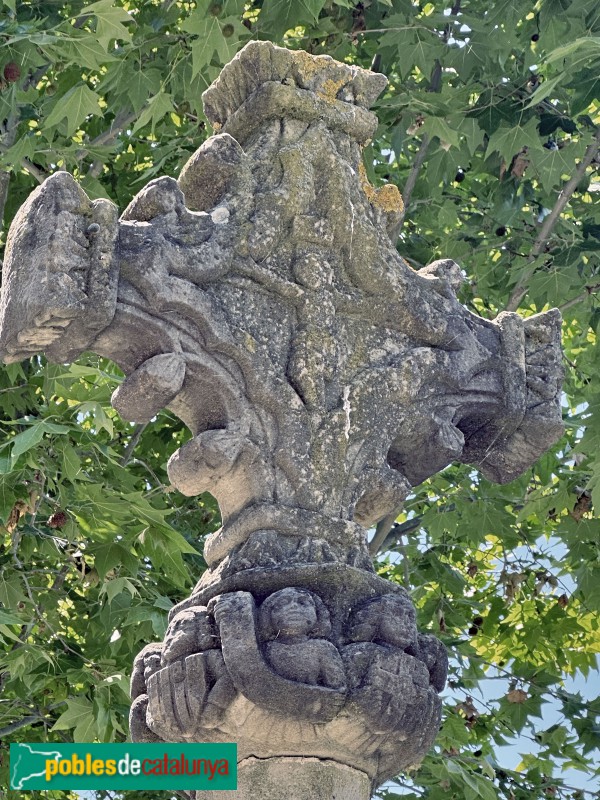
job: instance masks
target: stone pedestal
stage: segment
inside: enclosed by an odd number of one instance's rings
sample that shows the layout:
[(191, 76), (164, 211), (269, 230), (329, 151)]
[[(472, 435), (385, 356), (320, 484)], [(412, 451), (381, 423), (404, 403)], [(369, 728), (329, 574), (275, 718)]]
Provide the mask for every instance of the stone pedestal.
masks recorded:
[(281, 757), (265, 759), (248, 758), (238, 764), (238, 791), (213, 791), (197, 792), (194, 800), (368, 800), (371, 796), (371, 782), (366, 774), (350, 767), (341, 765), (333, 761), (314, 758), (298, 758)]
[(188, 496), (210, 490), (219, 502), (224, 526), (206, 540), (204, 554), (208, 567), (189, 599), (173, 608), (165, 641), (145, 647), (133, 666), (131, 732), (134, 741), (237, 742), (242, 774), (236, 800), (365, 800), (373, 788), (422, 759), (438, 732), (447, 664), (445, 648), (434, 636), (417, 632), (415, 611), (405, 590), (375, 575), (367, 547), (367, 529), (399, 506), (418, 484), (454, 461), (468, 463), (496, 482), (512, 481), (560, 436), (560, 314), (556, 310), (524, 319), (509, 312), (490, 322), (466, 310), (456, 297), (464, 276), (456, 263), (442, 259), (415, 273), (399, 255), (388, 235), (403, 207), (396, 187), (373, 188), (367, 179), (362, 150), (376, 131), (377, 118), (367, 109), (386, 86), (386, 77), (329, 59), (254, 41), (241, 50), (205, 94), (205, 112), (216, 133), (199, 148), (178, 177), (152, 180), (120, 216), (108, 200), (90, 201), (72, 177), (62, 171), (50, 177), (21, 208), (8, 235), (0, 316), (0, 349), (5, 360), (15, 361), (41, 351), (61, 363), (88, 349), (114, 360), (127, 376), (112, 399), (127, 420), (147, 422), (165, 405), (188, 424), (193, 437), (169, 459), (169, 479)]

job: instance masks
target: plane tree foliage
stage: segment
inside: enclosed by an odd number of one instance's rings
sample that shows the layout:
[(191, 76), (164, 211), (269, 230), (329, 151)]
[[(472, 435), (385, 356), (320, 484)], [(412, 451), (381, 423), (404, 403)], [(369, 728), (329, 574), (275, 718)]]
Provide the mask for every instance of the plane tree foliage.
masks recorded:
[[(212, 130), (202, 111), (202, 93), (232, 56), (250, 39), (265, 39), (382, 71), (390, 82), (375, 107), (381, 125), (364, 154), (371, 182), (394, 182), (402, 189), (406, 208), (397, 248), (415, 269), (443, 256), (455, 259), (467, 274), (461, 298), (469, 308), (490, 319), (506, 307), (526, 316), (555, 305), (564, 313), (564, 438), (519, 480), (497, 487), (466, 467), (454, 465), (418, 487), (395, 522), (378, 526), (374, 545), (381, 574), (408, 587), (418, 608), (419, 624), (444, 639), (452, 656), (442, 729), (435, 747), (422, 765), (378, 792), (381, 798), (516, 800), (589, 797), (598, 789), (599, 698), (582, 697), (577, 682), (597, 675), (600, 598), (600, 395), (596, 341), (600, 322), (600, 155), (600, 10), (595, 0), (194, 0), (66, 0), (3, 0), (0, 4), (0, 200), (4, 237), (18, 207), (43, 178), (61, 168), (72, 172), (91, 197), (108, 197), (122, 208), (149, 179), (177, 172)], [(114, 365), (89, 354), (70, 365), (54, 365), (40, 357), (0, 369), (0, 744), (2, 783), (6, 782), (10, 741), (123, 741), (127, 735), (128, 679), (135, 652), (164, 634), (167, 610), (187, 594), (204, 567), (202, 537), (219, 527), (218, 510), (212, 497), (184, 498), (169, 486), (165, 461), (189, 434), (167, 410), (145, 427), (123, 422), (110, 407), (110, 395), (123, 377)]]

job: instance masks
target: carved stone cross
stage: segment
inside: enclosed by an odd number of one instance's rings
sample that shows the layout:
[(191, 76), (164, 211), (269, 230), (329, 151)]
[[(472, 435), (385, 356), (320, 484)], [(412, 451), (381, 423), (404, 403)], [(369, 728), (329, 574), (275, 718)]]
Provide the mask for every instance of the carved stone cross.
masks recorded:
[[(375, 132), (377, 119), (367, 110), (386, 85), (385, 77), (321, 57), (252, 41), (234, 59), (204, 96), (205, 112), (217, 134), (201, 145), (176, 180), (166, 177), (148, 183), (119, 218), (112, 202), (90, 200), (67, 172), (53, 174), (26, 202), (11, 227), (5, 260), (0, 347), (7, 362), (43, 351), (53, 361), (68, 362), (87, 349), (114, 360), (128, 376), (113, 396), (114, 407), (128, 420), (145, 423), (166, 405), (188, 425), (194, 437), (169, 459), (169, 477), (187, 496), (210, 490), (219, 502), (224, 526), (207, 540), (204, 553), (209, 567), (189, 599), (173, 609), (165, 642), (145, 648), (134, 665), (132, 735), (142, 741), (238, 741), (242, 780), (236, 798), (368, 798), (371, 788), (423, 757), (437, 733), (446, 666), (444, 649), (435, 638), (416, 633), (414, 610), (405, 592), (373, 573), (364, 530), (399, 506), (414, 486), (455, 460), (471, 464), (493, 481), (506, 482), (517, 476), (560, 436), (560, 315), (556, 310), (525, 319), (508, 312), (489, 322), (467, 311), (455, 297), (463, 276), (457, 264), (443, 259), (415, 273), (401, 258), (385, 230), (396, 223), (403, 204), (396, 187), (372, 188), (366, 177), (361, 150)], [(293, 774), (294, 791), (276, 776)]]

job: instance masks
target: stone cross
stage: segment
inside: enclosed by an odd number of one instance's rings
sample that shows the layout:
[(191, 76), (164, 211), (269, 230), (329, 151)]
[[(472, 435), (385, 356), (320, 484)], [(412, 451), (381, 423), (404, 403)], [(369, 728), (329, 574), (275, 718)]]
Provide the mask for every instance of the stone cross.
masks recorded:
[(145, 423), (166, 406), (190, 427), (193, 438), (169, 459), (169, 477), (188, 496), (210, 490), (219, 502), (224, 525), (205, 542), (207, 569), (190, 598), (173, 609), (164, 643), (146, 646), (133, 665), (131, 735), (138, 741), (237, 741), (241, 787), (234, 797), (270, 800), (366, 800), (375, 786), (422, 759), (437, 733), (447, 665), (444, 647), (432, 636), (417, 633), (414, 610), (405, 590), (375, 575), (366, 545), (366, 529), (398, 507), (414, 487), (455, 460), (470, 464), (492, 481), (511, 481), (560, 436), (560, 315), (556, 310), (523, 319), (509, 312), (490, 322), (464, 309), (455, 296), (464, 276), (455, 262), (442, 259), (416, 272), (400, 257), (389, 237), (403, 207), (396, 187), (373, 188), (367, 178), (361, 155), (378, 123), (368, 108), (385, 87), (386, 77), (323, 57), (251, 41), (204, 94), (205, 112), (215, 131), (186, 164), (177, 180), (165, 176), (149, 183), (121, 215), (108, 200), (91, 201), (70, 175), (58, 171), (31, 195), (11, 226), (5, 261), (0, 344), (4, 361), (16, 361), (42, 351), (53, 361), (66, 362), (88, 349), (115, 361), (127, 376), (112, 398), (115, 408), (128, 420)]

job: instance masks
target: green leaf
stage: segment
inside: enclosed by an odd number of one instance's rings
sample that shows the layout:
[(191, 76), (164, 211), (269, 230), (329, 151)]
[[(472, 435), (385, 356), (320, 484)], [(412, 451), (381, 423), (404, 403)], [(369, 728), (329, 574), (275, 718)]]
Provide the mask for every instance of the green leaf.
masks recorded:
[(584, 79), (580, 79), (573, 85), (574, 95), (570, 105), (571, 115), (576, 116), (586, 111), (593, 102), (600, 99), (600, 78), (595, 74)]
[(2, 154), (2, 162), (5, 164), (18, 163), (26, 158), (31, 159), (35, 152), (37, 143), (39, 144), (33, 136), (24, 135), (16, 143)]
[(459, 132), (464, 135), (469, 153), (473, 155), (477, 149), (484, 141), (485, 133), (479, 126), (476, 119), (467, 117), (463, 119), (458, 127)]
[(66, 136), (74, 133), (89, 115), (102, 116), (102, 111), (99, 103), (100, 97), (86, 85), (82, 83), (70, 90), (58, 100), (45, 122), (45, 127), (50, 128), (60, 124), (66, 119)]
[(19, 606), (19, 603), (25, 603), (29, 600), (24, 593), (22, 587), (21, 582), (19, 577), (15, 575), (8, 577), (0, 570), (0, 601), (4, 608), (15, 608)]
[(151, 559), (155, 568), (164, 569), (179, 586), (184, 587), (190, 583), (190, 575), (181, 555), (181, 551), (173, 547), (172, 540), (163, 530), (145, 530), (139, 537), (139, 543), (143, 550)]
[(91, 401), (79, 404), (79, 414), (86, 414), (91, 413), (93, 417), (93, 424), (97, 432), (103, 429), (112, 437), (114, 433), (114, 426), (112, 420), (108, 417), (101, 404), (101, 403)]
[(54, 434), (66, 434), (72, 431), (72, 428), (61, 424), (51, 422), (47, 420), (43, 420), (42, 424), (46, 432)]
[(133, 128), (134, 133), (146, 126), (147, 124), (151, 125), (152, 132), (158, 123), (163, 119), (165, 115), (175, 111), (171, 94), (161, 91), (149, 100), (145, 109), (136, 122)]
[(455, 147), (459, 147), (460, 140), (458, 132), (452, 129), (446, 121), (439, 117), (428, 116), (425, 120), (422, 129), (433, 137), (437, 137), (440, 141), (441, 145), (446, 149), (450, 146)]
[(11, 441), (12, 447), (11, 453), (13, 460), (19, 456), (37, 445), (42, 439), (46, 430), (43, 420), (35, 423), (26, 430), (16, 435)]
[(557, 48), (546, 57), (545, 62), (549, 64), (556, 62), (563, 62), (567, 61), (571, 69), (575, 68), (581, 64), (588, 64), (590, 59), (595, 58), (600, 58), (600, 37), (581, 37), (562, 46)]
[(126, 90), (129, 98), (135, 111), (139, 111), (148, 99), (148, 97), (156, 95), (160, 90), (160, 75), (157, 70), (143, 70), (141, 68), (135, 70), (127, 75), (127, 83)]
[(93, 704), (86, 698), (71, 698), (67, 700), (67, 708), (60, 716), (54, 725), (51, 730), (69, 730), (77, 727), (81, 725), (87, 725), (90, 718), (93, 720)]
[(588, 484), (588, 488), (591, 492), (592, 501), (594, 509), (600, 509), (600, 461), (596, 461), (593, 465), (591, 477)]
[(537, 177), (546, 192), (550, 192), (555, 187), (559, 186), (564, 179), (568, 179), (575, 171), (577, 163), (585, 148), (583, 143), (575, 143), (559, 149), (551, 149), (533, 150), (528, 156)]
[(0, 623), (0, 633), (3, 638), (13, 642), (21, 642), (19, 636), (15, 633), (7, 626)]
[(113, 0), (98, 0), (100, 1), (85, 7), (79, 11), (79, 17), (90, 13), (96, 16), (96, 37), (103, 47), (107, 49), (111, 41), (116, 40), (130, 41), (131, 35), (129, 31), (123, 23), (131, 23), (135, 19), (121, 7), (114, 5)]
[(559, 74), (548, 80), (543, 81), (538, 88), (534, 91), (528, 104), (523, 108), (528, 109), (538, 104), (544, 99), (551, 95), (555, 87), (564, 80), (568, 76), (563, 73), (559, 73)]
[(533, 151), (543, 149), (537, 129), (537, 120), (531, 119), (524, 125), (517, 124), (513, 126), (503, 125), (494, 133), (490, 137), (486, 154), (487, 158), (492, 152), (499, 152), (507, 165), (511, 163), (514, 156), (521, 152), (524, 146)]
[(94, 550), (94, 566), (101, 579), (117, 565), (121, 563), (122, 557), (122, 548), (119, 544), (110, 543), (105, 545), (101, 545)]
[(543, 307), (547, 302), (553, 306), (560, 302), (560, 298), (566, 293), (575, 285), (576, 275), (570, 268), (561, 268), (548, 267), (550, 268), (537, 270), (531, 277), (529, 281), (529, 288), (531, 296)]
[(198, 550), (188, 543), (186, 539), (177, 531), (172, 528), (170, 528), (163, 531), (162, 534), (163, 538), (169, 542), (171, 546), (176, 548), (179, 552), (199, 555)]
[(436, 59), (446, 54), (445, 49), (433, 32), (426, 29), (422, 26), (411, 26), (406, 24), (406, 17), (402, 14), (396, 14), (386, 17), (384, 23), (386, 31), (381, 40), (381, 48), (394, 48), (398, 67), (403, 77), (407, 77), (416, 66), (420, 70), (421, 74), (429, 79), (431, 71)]
[(79, 182), (81, 186), (86, 192), (92, 201), (101, 198), (111, 200), (110, 196), (105, 186), (97, 179), (88, 173)]
[(163, 596), (159, 596), (154, 602), (154, 606), (158, 608), (166, 611), (170, 611), (173, 606), (173, 602), (167, 597)]
[(215, 54), (221, 63), (225, 63), (233, 57), (241, 45), (241, 40), (248, 38), (248, 32), (237, 17), (218, 18), (210, 14), (206, 16), (198, 10), (181, 26), (187, 31), (198, 36), (191, 44), (192, 58), (192, 79), (202, 72), (210, 64)]
[(260, 28), (270, 30), (274, 36), (279, 36), (291, 29), (301, 26), (313, 25), (317, 20), (321, 11), (325, 5), (324, 0), (265, 0), (259, 18)]
[(139, 594), (138, 590), (135, 587), (126, 577), (121, 577), (106, 581), (105, 581), (100, 590), (100, 596), (106, 595), (109, 604), (111, 604), (117, 596), (126, 591), (133, 597)]
[(12, 614), (6, 612), (0, 609), (0, 624), (5, 625), (23, 625), (23, 620)]
[(73, 742), (94, 742), (97, 737), (97, 722), (94, 714), (90, 714), (84, 718), (77, 724), (73, 733)]
[(65, 59), (68, 63), (76, 66), (85, 63), (88, 70), (102, 70), (105, 65), (116, 60), (116, 56), (111, 53), (107, 53), (106, 48), (101, 45), (95, 34), (84, 31), (74, 31), (72, 28), (71, 39), (60, 43), (60, 48), (57, 57)]

